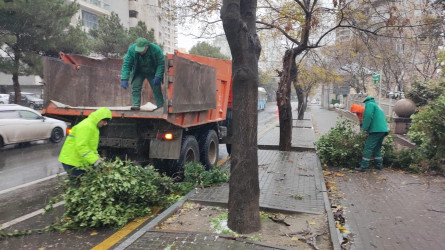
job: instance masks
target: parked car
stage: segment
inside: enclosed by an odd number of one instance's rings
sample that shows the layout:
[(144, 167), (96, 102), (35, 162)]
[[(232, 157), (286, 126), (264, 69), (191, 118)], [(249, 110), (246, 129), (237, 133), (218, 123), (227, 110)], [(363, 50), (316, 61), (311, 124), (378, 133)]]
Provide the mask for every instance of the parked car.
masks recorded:
[[(43, 105), (43, 100), (39, 98), (36, 94), (27, 92), (21, 92), (21, 100), (18, 104), (34, 109), (41, 109)], [(10, 92), (9, 97), (9, 103), (12, 104), (14, 103), (15, 96), (15, 92)]]
[(5, 104), (9, 103), (9, 95), (7, 94), (0, 94), (0, 104)]
[(62, 141), (66, 134), (66, 130), (67, 126), (65, 122), (55, 119), (42, 116), (39, 113), (32, 109), (15, 104), (0, 104), (0, 147), (10, 144), (28, 142), (37, 140), (48, 139), (55, 143)]

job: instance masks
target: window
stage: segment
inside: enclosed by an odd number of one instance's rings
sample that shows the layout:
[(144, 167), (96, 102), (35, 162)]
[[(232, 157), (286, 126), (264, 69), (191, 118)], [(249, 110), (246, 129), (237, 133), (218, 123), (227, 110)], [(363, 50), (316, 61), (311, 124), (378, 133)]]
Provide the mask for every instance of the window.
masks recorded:
[(20, 117), (17, 111), (12, 111), (6, 110), (8, 111), (0, 111), (0, 119), (16, 119), (20, 118)]
[(82, 19), (85, 27), (91, 28), (93, 29), (97, 29), (98, 27), (98, 19), (97, 15), (91, 13), (84, 10), (82, 10)]
[(132, 18), (137, 18), (138, 14), (139, 13), (135, 10), (130, 10), (129, 13), (129, 17)]
[(35, 120), (40, 118), (40, 116), (35, 113), (28, 111), (21, 110), (20, 112), (19, 110), (20, 115), (23, 119), (30, 120)]

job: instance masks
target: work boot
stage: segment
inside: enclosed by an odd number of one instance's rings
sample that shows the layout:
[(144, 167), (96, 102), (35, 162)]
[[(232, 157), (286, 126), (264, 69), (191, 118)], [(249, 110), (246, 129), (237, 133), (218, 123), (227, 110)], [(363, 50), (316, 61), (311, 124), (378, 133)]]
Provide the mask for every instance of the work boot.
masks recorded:
[(360, 172), (364, 172), (368, 169), (366, 168), (358, 167), (356, 168), (355, 169), (355, 170)]
[(140, 110), (140, 106), (131, 106), (131, 110), (135, 111), (139, 111)]

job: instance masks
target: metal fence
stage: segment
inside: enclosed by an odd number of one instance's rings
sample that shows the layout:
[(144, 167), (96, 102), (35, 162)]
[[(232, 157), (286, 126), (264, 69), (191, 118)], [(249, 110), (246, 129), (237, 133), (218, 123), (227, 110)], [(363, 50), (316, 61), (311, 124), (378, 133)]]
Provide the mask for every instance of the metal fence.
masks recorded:
[[(394, 117), (393, 110), (395, 104), (398, 100), (386, 98), (380, 98), (376, 97), (375, 100), (377, 104), (381, 107), (387, 117)], [(348, 95), (344, 100), (344, 104), (346, 105), (345, 109), (350, 110), (350, 106), (354, 103), (357, 104), (365, 106), (364, 105), (363, 100), (364, 100), (366, 96), (361, 96), (358, 94)]]

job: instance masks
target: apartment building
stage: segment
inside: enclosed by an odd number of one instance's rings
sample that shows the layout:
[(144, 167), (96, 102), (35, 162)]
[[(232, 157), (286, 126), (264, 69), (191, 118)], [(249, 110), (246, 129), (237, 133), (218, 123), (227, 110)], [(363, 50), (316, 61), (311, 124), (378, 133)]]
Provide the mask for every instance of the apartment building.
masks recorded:
[(154, 0), (70, 0), (66, 0), (69, 2), (77, 2), (81, 9), (72, 18), (71, 25), (75, 25), (81, 21), (83, 21), (84, 28), (87, 31), (98, 27), (98, 20), (100, 16), (109, 15), (114, 11), (119, 17), (123, 26), (127, 29), (137, 26), (139, 21), (143, 21), (149, 30), (154, 29), (155, 38), (158, 43), (164, 46), (164, 53), (173, 53), (176, 46), (176, 27), (173, 13), (172, 12), (174, 2), (171, 0), (166, 1)]

